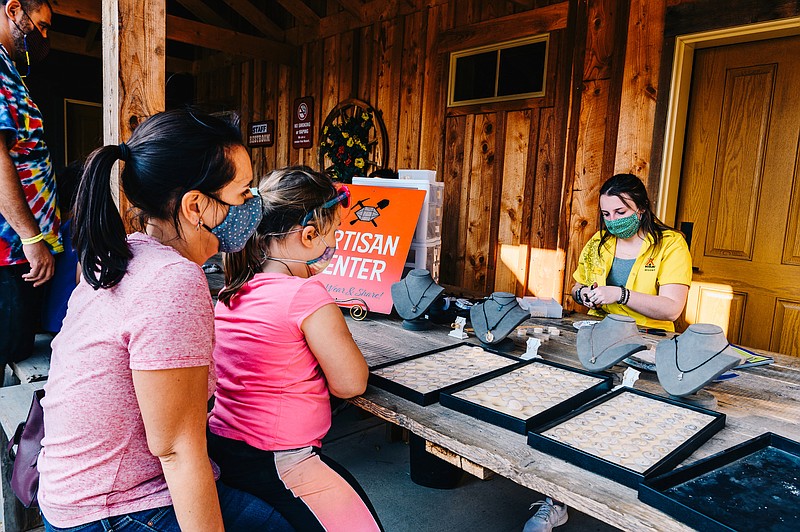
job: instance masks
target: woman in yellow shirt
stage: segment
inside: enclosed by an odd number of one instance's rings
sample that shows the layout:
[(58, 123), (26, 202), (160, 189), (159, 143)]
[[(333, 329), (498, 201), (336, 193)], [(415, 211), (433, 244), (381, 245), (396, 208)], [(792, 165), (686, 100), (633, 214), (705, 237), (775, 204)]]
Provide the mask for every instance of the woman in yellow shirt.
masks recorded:
[[(576, 302), (588, 307), (591, 315), (621, 314), (633, 317), (639, 326), (674, 331), (673, 321), (679, 317), (685, 306), (692, 275), (690, 253), (682, 234), (668, 228), (655, 217), (643, 181), (631, 174), (617, 174), (609, 179), (601, 186), (599, 204), (600, 229), (583, 248), (577, 268), (573, 275), (576, 282), (572, 289), (572, 295)], [(534, 504), (540, 506), (534, 516), (526, 522), (523, 532), (547, 532), (567, 522), (568, 516), (566, 505), (549, 497)]]
[[(572, 274), (576, 282), (572, 289), (572, 295), (576, 302), (588, 307), (591, 315), (621, 314), (633, 317), (639, 326), (674, 331), (673, 321), (679, 317), (685, 306), (692, 275), (689, 249), (682, 235), (666, 226), (655, 217), (643, 181), (631, 174), (617, 174), (609, 179), (601, 186), (599, 204), (599, 231), (590, 239), (581, 252), (577, 270)], [(523, 532), (550, 532), (553, 528), (566, 523), (568, 516), (566, 505), (549, 497), (536, 503), (540, 508), (525, 525)]]
[(639, 326), (674, 331), (673, 321), (679, 317), (685, 307), (692, 274), (689, 249), (682, 235), (664, 225), (654, 214), (645, 187), (639, 178), (631, 174), (617, 174), (606, 181), (599, 190), (600, 229), (585, 246), (580, 256), (578, 267), (573, 276), (576, 282), (571, 291), (575, 301), (588, 307), (592, 315), (620, 314), (632, 316)]

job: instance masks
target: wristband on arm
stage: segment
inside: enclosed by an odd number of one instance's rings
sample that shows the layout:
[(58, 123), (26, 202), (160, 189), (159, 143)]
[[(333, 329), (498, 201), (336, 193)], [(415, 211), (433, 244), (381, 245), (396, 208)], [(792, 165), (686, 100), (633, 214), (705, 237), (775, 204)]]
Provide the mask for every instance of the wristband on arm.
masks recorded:
[(630, 290), (623, 286), (620, 287), (621, 291), (620, 299), (616, 302), (621, 305), (625, 305), (627, 304), (630, 297)]
[(576, 303), (583, 304), (583, 302), (581, 296), (581, 292), (584, 287), (585, 289), (585, 286), (579, 286), (572, 294), (572, 296)]
[(42, 232), (39, 233), (39, 234), (29, 238), (21, 238), (21, 243), (24, 245), (29, 245), (37, 243), (43, 240), (44, 240), (44, 236)]

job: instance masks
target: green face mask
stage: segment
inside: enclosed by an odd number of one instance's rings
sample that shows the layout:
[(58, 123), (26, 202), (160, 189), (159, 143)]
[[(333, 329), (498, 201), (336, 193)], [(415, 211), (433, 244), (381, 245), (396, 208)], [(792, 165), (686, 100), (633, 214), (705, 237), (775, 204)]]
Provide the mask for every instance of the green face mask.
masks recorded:
[(604, 219), (608, 231), (617, 238), (626, 239), (635, 235), (640, 227), (640, 220), (637, 214), (635, 213), (630, 216), (613, 220)]

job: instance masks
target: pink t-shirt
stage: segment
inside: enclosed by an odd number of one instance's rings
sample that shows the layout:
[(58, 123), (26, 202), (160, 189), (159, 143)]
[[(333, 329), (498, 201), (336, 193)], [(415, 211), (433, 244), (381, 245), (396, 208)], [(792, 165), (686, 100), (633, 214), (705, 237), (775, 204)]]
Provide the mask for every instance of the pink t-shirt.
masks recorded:
[(214, 342), (213, 309), (207, 283), (201, 268), (149, 236), (137, 233), (127, 239), (133, 256), (121, 281), (114, 288), (94, 290), (84, 280), (77, 286), (70, 299), (63, 327), (52, 343), (51, 367), (43, 401), (45, 434), (38, 466), (40, 472), (39, 501), (47, 520), (56, 527), (72, 527), (104, 518), (172, 504), (159, 460), (149, 452), (145, 431), (132, 380), (132, 370), (156, 370), (210, 365), (208, 387), (210, 397), (214, 389), (212, 356)]
[(209, 422), (210, 430), (219, 436), (242, 441), (261, 450), (287, 450), (313, 445), (319, 446), (331, 423), (329, 393), (322, 369), (307, 343), (300, 327), (305, 319), (324, 305), (333, 304), (333, 300), (319, 280), (313, 278), (305, 279), (277, 273), (259, 273), (238, 292), (230, 309), (221, 303), (216, 304), (216, 345), (214, 356), (218, 378), (215, 404)]

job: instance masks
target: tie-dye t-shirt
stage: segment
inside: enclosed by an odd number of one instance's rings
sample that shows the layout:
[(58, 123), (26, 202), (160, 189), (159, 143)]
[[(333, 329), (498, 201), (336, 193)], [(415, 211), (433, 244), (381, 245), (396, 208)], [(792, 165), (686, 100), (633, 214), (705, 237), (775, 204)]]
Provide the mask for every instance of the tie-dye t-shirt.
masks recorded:
[[(4, 139), (22, 184), (24, 194), (32, 212), (53, 254), (63, 251), (60, 235), (60, 221), (56, 198), (56, 184), (49, 151), (43, 137), (43, 127), (42, 114), (31, 98), (29, 93), (5, 48), (0, 44), (0, 134)], [(26, 262), (20, 238), (0, 213), (0, 267)]]

